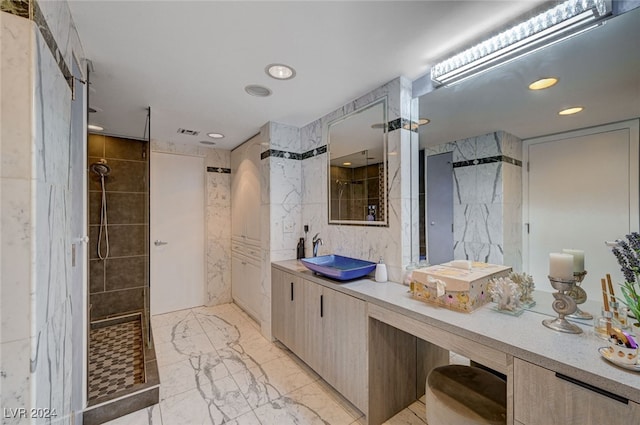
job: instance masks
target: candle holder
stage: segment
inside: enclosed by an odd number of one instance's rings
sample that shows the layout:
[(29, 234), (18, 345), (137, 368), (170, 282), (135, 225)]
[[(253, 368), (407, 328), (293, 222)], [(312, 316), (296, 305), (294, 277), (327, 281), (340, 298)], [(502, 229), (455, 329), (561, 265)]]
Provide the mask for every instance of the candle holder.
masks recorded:
[(584, 320), (589, 320), (593, 319), (593, 315), (587, 312), (582, 311), (579, 307), (580, 304), (584, 304), (587, 299), (587, 294), (585, 290), (580, 286), (585, 277), (588, 271), (584, 271), (582, 272), (574, 272), (574, 278), (576, 282), (574, 289), (568, 293), (576, 302), (577, 306), (576, 311), (568, 316), (569, 317)]
[(576, 286), (576, 282), (574, 279), (570, 280), (565, 280), (548, 276), (552, 287), (559, 292), (553, 293), (555, 300), (552, 304), (554, 311), (558, 313), (558, 318), (554, 319), (547, 319), (542, 321), (543, 325), (553, 330), (568, 333), (577, 334), (582, 333), (580, 327), (567, 321), (565, 317), (574, 313), (577, 308), (576, 302), (569, 294)]

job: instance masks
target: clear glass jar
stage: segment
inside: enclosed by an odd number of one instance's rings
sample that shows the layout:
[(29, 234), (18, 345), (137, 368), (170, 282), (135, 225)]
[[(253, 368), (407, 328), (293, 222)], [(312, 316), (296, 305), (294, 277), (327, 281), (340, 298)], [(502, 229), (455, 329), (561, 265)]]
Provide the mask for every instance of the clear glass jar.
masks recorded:
[(613, 312), (602, 309), (601, 315), (594, 319), (594, 331), (597, 336), (605, 340), (609, 341), (609, 331), (611, 327), (616, 325), (620, 326), (618, 322), (613, 318)]
[(625, 330), (629, 330), (630, 326), (629, 321), (629, 314), (628, 316), (629, 311), (627, 307), (623, 306), (618, 309), (618, 320), (620, 324), (621, 329)]

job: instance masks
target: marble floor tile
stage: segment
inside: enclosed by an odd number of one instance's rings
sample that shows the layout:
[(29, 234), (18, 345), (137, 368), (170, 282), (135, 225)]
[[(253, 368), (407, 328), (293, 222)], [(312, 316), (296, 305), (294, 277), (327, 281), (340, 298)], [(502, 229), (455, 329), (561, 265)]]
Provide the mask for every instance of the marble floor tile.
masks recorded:
[(315, 377), (307, 373), (286, 356), (268, 362), (258, 367), (243, 370), (233, 375), (232, 376), (240, 388), (243, 394), (253, 409), (266, 403), (271, 402), (300, 388), (315, 381)]
[[(283, 397), (284, 400), (293, 400), (298, 405), (302, 405), (307, 409), (317, 414), (323, 420), (333, 425), (348, 425), (360, 417), (359, 413), (355, 417), (336, 401), (328, 391), (320, 385), (318, 381), (305, 386)], [(268, 422), (271, 423), (280, 423), (278, 422)]]
[(192, 309), (186, 309), (184, 310), (180, 310), (173, 312), (157, 315), (153, 315), (151, 318), (151, 323), (153, 328), (167, 326), (176, 324), (176, 323), (192, 313)]
[(167, 398), (195, 388), (200, 384), (211, 383), (222, 378), (227, 377), (229, 373), (217, 351), (196, 356), (160, 367), (160, 399), (163, 400)]
[(165, 399), (159, 402), (164, 424), (208, 424), (217, 425), (227, 423), (251, 411), (250, 407), (242, 395), (238, 387), (230, 376), (213, 382)]
[[(108, 425), (208, 424), (255, 425), (364, 425), (367, 421), (361, 413), (282, 344), (268, 342), (260, 333), (260, 325), (233, 303), (217, 306), (195, 308), (151, 317), (160, 377), (160, 404), (111, 421)], [(389, 420), (388, 424), (424, 425), (424, 397)], [(452, 361), (464, 361), (460, 358), (452, 356)]]
[(196, 316), (192, 313), (187, 316), (171, 324), (164, 326), (153, 326), (153, 336), (155, 344), (160, 344), (178, 339), (182, 339), (189, 338), (196, 335), (205, 333)]
[(158, 366), (163, 366), (183, 360), (190, 358), (188, 357), (196, 356), (207, 353), (216, 352), (206, 334), (199, 334), (189, 338), (181, 339), (155, 345), (156, 354)]
[(408, 408), (403, 410), (390, 419), (383, 424), (386, 425), (426, 425), (426, 411), (422, 410), (421, 415), (409, 408)]

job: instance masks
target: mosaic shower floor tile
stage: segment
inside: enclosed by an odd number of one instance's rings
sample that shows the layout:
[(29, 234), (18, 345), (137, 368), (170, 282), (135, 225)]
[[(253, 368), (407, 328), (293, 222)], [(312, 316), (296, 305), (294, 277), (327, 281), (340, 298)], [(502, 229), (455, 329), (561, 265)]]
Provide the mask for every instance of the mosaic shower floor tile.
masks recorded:
[(91, 330), (90, 334), (89, 355), (89, 368), (88, 397), (90, 401), (113, 394), (119, 391), (127, 389), (137, 384), (144, 383), (144, 365), (142, 333), (141, 325), (139, 319), (128, 322), (116, 324)]

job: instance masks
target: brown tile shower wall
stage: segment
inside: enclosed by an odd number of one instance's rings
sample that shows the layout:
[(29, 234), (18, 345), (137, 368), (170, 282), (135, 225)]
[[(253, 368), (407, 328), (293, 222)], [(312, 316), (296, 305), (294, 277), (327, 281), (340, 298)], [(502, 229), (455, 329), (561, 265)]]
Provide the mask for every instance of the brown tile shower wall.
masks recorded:
[[(105, 180), (106, 184), (107, 211), (109, 242), (109, 257), (105, 260), (98, 259), (97, 246), (100, 227), (101, 193), (100, 178), (92, 172), (88, 172), (89, 206), (89, 278), (91, 313), (91, 321), (134, 311), (145, 311), (148, 315), (149, 267), (149, 235), (149, 192), (148, 169), (149, 147), (147, 142), (101, 135), (91, 134), (88, 139), (88, 165), (105, 158), (112, 171)], [(103, 233), (102, 242), (102, 251), (104, 255), (106, 245)]]

